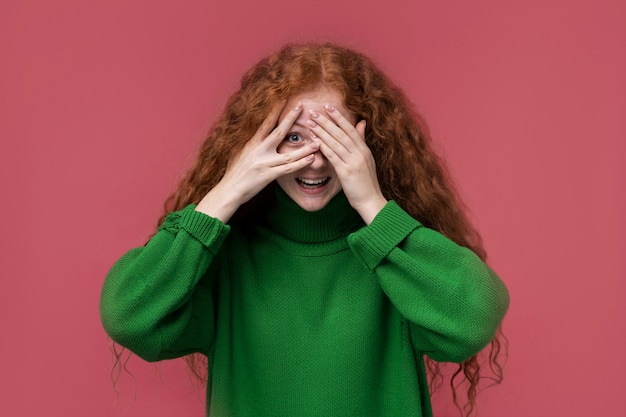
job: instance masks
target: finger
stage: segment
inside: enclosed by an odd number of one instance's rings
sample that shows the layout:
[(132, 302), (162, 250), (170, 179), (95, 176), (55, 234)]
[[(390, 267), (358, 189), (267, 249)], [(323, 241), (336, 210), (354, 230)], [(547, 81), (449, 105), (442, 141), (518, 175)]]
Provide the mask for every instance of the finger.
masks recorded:
[(313, 154), (319, 150), (320, 146), (320, 142), (314, 141), (309, 144), (298, 149), (290, 152), (282, 153), (278, 153), (274, 156), (269, 164), (270, 167), (273, 167), (288, 164)]
[(364, 141), (365, 141), (365, 135), (366, 123), (367, 125), (366, 120), (362, 120), (358, 122), (355, 128), (360, 138)]
[[(314, 128), (318, 126), (313, 125), (316, 124), (329, 134), (342, 145), (348, 147), (353, 140), (350, 135), (356, 132), (353, 125), (340, 115), (337, 117), (337, 121), (332, 120), (314, 110), (309, 110), (311, 119), (315, 124), (308, 124)], [(321, 132), (318, 128), (318, 130), (312, 129), (317, 133)], [(340, 126), (336, 123), (340, 123), (344, 126)], [(338, 114), (338, 111), (334, 112)]]
[(366, 121), (362, 119), (355, 127), (356, 134), (360, 143), (352, 144), (352, 150), (357, 152), (351, 152), (350, 149), (323, 130), (317, 129), (318, 136), (312, 129), (310, 132), (321, 143), (320, 150), (325, 157), (337, 168), (340, 163), (348, 163), (356, 157), (371, 154), (371, 152), (365, 142), (365, 135)]
[[(276, 148), (289, 132), (292, 127), (300, 115), (302, 111), (302, 107), (301, 102), (298, 102), (295, 107), (287, 111), (283, 119), (272, 131), (267, 137), (268, 141), (268, 144)], [(282, 110), (281, 114), (285, 112)]]
[[(319, 144), (319, 149), (322, 155), (337, 169), (344, 164), (350, 159), (350, 154), (343, 146), (324, 130), (320, 128), (317, 129), (317, 134), (311, 128), (310, 132), (314, 142)], [(312, 126), (310, 122), (308, 126)], [(339, 154), (343, 154), (343, 157)]]
[(253, 137), (254, 140), (261, 140), (265, 139), (276, 125), (280, 115), (284, 109), (286, 105), (286, 100), (283, 100), (275, 103), (267, 117), (264, 120), (255, 133)]
[(322, 154), (330, 163), (336, 169), (342, 164), (344, 163), (344, 160), (330, 147), (324, 142), (320, 141), (320, 151)]
[[(321, 122), (319, 124), (312, 120), (307, 121), (311, 132), (328, 150), (324, 154), (330, 151), (339, 158), (344, 161), (347, 161), (350, 155), (350, 147), (354, 147), (354, 143), (347, 136), (343, 131), (335, 130), (335, 136), (321, 126), (323, 115), (314, 120)], [(333, 123), (327, 120), (325, 120), (331, 124)], [(342, 137), (343, 141), (339, 139), (337, 139)]]
[(330, 104), (326, 104), (324, 107), (328, 116), (333, 120), (340, 126), (345, 130), (347, 128), (354, 128), (354, 126), (340, 111)]
[[(273, 177), (275, 179), (283, 175), (297, 171), (311, 164), (315, 160), (315, 155), (312, 153), (300, 158), (289, 162), (280, 164), (270, 168), (273, 172)], [(288, 155), (286, 154), (280, 154), (283, 155)]]

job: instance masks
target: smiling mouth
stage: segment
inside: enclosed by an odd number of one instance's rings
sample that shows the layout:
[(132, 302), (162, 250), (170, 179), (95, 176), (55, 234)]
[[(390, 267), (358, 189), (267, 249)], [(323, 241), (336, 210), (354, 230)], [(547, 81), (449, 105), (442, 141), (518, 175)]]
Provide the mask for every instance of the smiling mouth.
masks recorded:
[(296, 178), (296, 181), (303, 187), (309, 189), (313, 189), (321, 187), (327, 184), (330, 179), (330, 177), (326, 177), (324, 178), (314, 179)]

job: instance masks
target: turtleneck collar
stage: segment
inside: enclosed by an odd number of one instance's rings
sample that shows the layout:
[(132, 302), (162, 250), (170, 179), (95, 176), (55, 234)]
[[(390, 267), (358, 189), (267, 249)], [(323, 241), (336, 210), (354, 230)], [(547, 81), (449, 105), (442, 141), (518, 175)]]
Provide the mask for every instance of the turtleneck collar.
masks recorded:
[(342, 190), (322, 209), (314, 212), (309, 212), (303, 209), (288, 196), (280, 187), (275, 186), (275, 203), (269, 209), (263, 219), (263, 223), (276, 233), (292, 241), (304, 243), (320, 243), (332, 241), (346, 236), (364, 225), (359, 215), (350, 205)]

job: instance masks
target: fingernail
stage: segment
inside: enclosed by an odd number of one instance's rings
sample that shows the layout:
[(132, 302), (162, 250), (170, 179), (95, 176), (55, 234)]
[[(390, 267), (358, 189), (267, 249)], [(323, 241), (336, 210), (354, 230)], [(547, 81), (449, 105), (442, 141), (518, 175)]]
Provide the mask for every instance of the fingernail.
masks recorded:
[(313, 128), (316, 127), (317, 127), (317, 125), (314, 121), (309, 119), (307, 122), (309, 126)]
[(319, 117), (319, 113), (316, 111), (311, 109), (310, 111), (309, 109), (309, 112), (313, 118), (315, 118)]
[[(320, 147), (320, 143), (316, 141), (313, 141), (311, 144), (312, 147), (314, 148), (318, 148)], [(313, 134), (312, 137), (316, 139), (318, 137)]]
[(326, 104), (325, 107), (326, 108), (328, 112), (334, 112), (335, 110), (335, 109), (332, 105), (328, 104)]
[(293, 110), (296, 112), (299, 112), (301, 109), (301, 102), (299, 101), (296, 106)]
[(313, 155), (315, 154), (311, 154), (312, 155), (308, 155), (306, 158), (307, 161), (309, 161), (313, 160), (315, 156)]

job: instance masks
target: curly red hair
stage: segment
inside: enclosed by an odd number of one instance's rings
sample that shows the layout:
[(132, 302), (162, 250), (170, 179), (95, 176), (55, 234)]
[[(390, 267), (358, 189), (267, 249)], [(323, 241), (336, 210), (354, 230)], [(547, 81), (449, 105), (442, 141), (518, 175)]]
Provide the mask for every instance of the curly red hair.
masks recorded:
[[(360, 119), (367, 120), (366, 141), (374, 156), (381, 189), (387, 199), (394, 200), (406, 211), (424, 225), (441, 233), (458, 244), (473, 250), (484, 262), (487, 258), (479, 234), (471, 224), (444, 162), (433, 150), (430, 134), (424, 119), (417, 113), (401, 89), (392, 83), (371, 59), (354, 50), (328, 43), (320, 44), (288, 44), (273, 55), (261, 60), (243, 75), (240, 89), (231, 96), (223, 113), (215, 123), (200, 148), (196, 161), (183, 177), (178, 188), (166, 201), (164, 213), (159, 222), (163, 222), (169, 212), (179, 210), (191, 203), (198, 203), (223, 177), (229, 161), (239, 152), (265, 119), (275, 103), (322, 85), (336, 89), (342, 94), (345, 107)], [(444, 375), (442, 365), (426, 358), (431, 390), (435, 390), (442, 385), (444, 378), (449, 377), (455, 403), (463, 415), (470, 415), (475, 411), (478, 383), (486, 377), (481, 375), (480, 356), (476, 355), (461, 363), (452, 375)], [(502, 365), (498, 360), (504, 353), (506, 340), (500, 330), (489, 346), (482, 352), (491, 374), (487, 379), (500, 383), (502, 379)], [(267, 192), (258, 195), (239, 209), (232, 222), (245, 222), (244, 212), (250, 209), (261, 210)], [(193, 355), (186, 358), (193, 372), (203, 378), (207, 377), (207, 361), (202, 355)], [(462, 385), (466, 387), (465, 398), (460, 400), (456, 390)]]

